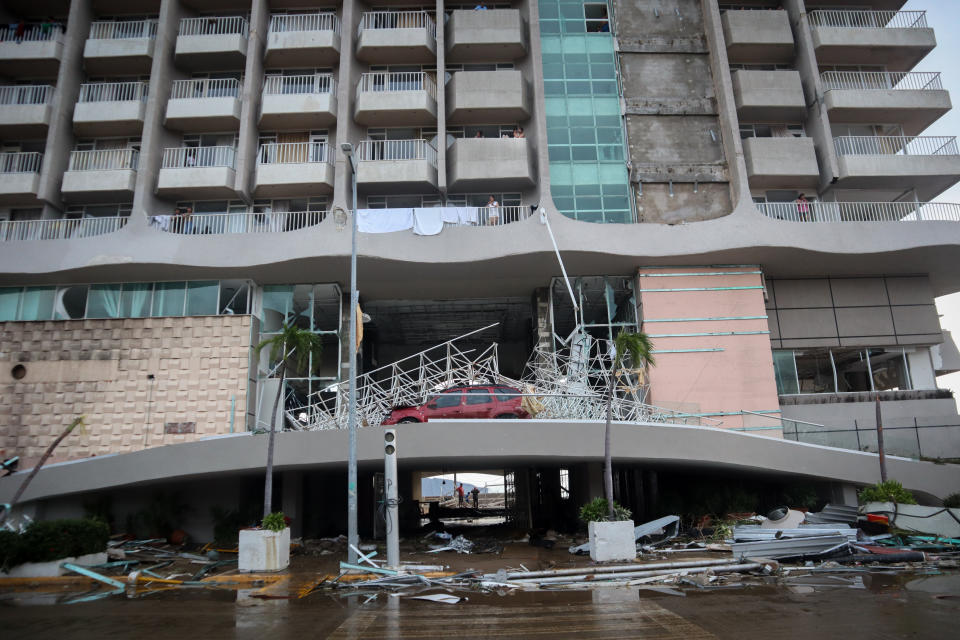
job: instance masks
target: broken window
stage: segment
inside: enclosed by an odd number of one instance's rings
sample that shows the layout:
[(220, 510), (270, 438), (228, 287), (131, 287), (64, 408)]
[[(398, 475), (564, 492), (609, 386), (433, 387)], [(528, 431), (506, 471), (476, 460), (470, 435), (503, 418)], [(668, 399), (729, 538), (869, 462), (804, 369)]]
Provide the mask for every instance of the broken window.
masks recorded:
[(904, 350), (876, 348), (868, 349), (824, 349), (788, 350), (774, 350), (773, 357), (778, 394), (845, 393), (912, 389), (908, 362)]
[(606, 3), (585, 3), (583, 6), (586, 32), (590, 33), (605, 32), (609, 32), (610, 28), (608, 15), (608, 11)]

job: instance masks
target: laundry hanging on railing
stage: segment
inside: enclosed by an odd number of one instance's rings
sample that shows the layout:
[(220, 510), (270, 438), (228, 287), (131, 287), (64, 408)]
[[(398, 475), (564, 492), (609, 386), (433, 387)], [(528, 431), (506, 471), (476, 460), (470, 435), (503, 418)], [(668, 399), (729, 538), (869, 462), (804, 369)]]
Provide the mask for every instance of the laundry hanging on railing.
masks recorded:
[(444, 224), (444, 218), (442, 208), (416, 208), (413, 212), (414, 221), (413, 232), (418, 235), (437, 235), (442, 232)]
[(400, 208), (388, 209), (357, 209), (357, 227), (359, 232), (366, 233), (386, 233), (410, 229), (414, 227), (413, 208)]

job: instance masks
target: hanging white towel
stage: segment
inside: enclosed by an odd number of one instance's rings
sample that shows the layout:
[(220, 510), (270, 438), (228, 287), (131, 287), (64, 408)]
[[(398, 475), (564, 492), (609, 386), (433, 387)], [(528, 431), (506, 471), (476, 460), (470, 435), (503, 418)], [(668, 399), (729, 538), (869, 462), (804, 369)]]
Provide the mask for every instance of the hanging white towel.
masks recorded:
[(357, 217), (358, 231), (365, 233), (386, 233), (411, 229), (413, 225), (413, 210), (408, 208), (402, 209), (357, 209)]
[(443, 223), (460, 224), (460, 219), (458, 214), (459, 208), (455, 207), (440, 207)]
[(457, 214), (460, 225), (478, 225), (478, 208), (474, 207), (457, 207)]
[(151, 218), (151, 225), (159, 228), (164, 231), (168, 231), (170, 227), (171, 216), (167, 215), (156, 215)]
[(413, 213), (414, 217), (414, 223), (413, 230), (416, 235), (438, 235), (443, 229), (444, 220), (441, 208), (416, 208)]

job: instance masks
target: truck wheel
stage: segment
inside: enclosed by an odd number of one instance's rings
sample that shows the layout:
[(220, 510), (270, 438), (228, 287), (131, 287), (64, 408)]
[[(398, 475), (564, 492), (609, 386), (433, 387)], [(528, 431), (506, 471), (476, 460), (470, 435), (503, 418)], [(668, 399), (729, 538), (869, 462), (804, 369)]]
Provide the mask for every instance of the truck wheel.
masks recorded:
[(401, 419), (397, 422), (400, 424), (409, 423), (420, 423), (418, 422), (420, 421), (415, 418), (411, 417), (406, 417)]
[(516, 415), (512, 413), (505, 413), (507, 414), (503, 414), (496, 416), (496, 419), (517, 419), (517, 415)]

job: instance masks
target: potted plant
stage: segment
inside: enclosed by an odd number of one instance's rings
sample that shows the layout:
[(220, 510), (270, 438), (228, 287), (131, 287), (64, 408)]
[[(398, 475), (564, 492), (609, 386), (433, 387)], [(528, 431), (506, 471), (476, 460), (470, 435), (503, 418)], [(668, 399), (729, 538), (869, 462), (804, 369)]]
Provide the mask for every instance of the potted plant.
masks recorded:
[(636, 547), (633, 523), (630, 510), (616, 503), (612, 504), (614, 520), (609, 519), (610, 507), (606, 499), (598, 497), (582, 506), (579, 513), (579, 518), (588, 525), (589, 545), (591, 559), (596, 562), (608, 561), (631, 560), (636, 557)]
[(260, 528), (240, 529), (239, 540), (238, 569), (242, 572), (284, 571), (289, 566), (290, 532), (283, 512), (273, 512), (264, 517)]

